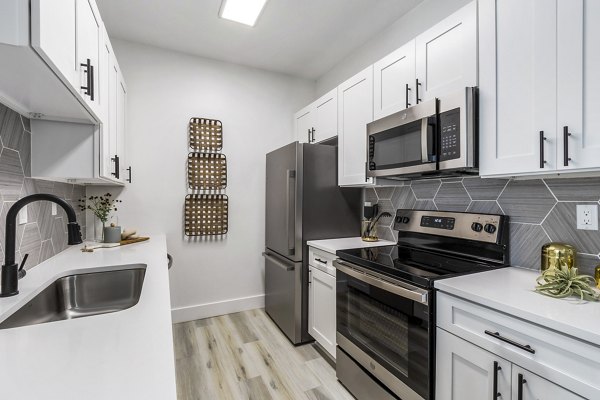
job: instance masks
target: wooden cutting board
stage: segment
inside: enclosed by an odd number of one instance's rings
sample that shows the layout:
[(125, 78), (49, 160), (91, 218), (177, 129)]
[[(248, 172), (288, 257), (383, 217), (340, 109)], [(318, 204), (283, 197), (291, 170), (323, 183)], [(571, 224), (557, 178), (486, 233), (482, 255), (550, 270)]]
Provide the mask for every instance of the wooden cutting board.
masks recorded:
[(137, 237), (139, 238), (121, 240), (120, 243), (121, 246), (137, 243), (149, 240), (149, 237)]

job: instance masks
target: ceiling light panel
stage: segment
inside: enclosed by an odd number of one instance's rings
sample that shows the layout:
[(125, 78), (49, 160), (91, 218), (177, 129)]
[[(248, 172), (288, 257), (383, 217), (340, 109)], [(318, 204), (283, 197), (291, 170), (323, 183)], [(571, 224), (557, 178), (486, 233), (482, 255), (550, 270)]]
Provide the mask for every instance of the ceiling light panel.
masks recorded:
[(221, 7), (219, 15), (221, 18), (230, 20), (251, 26), (254, 26), (265, 5), (268, 0), (222, 0)]

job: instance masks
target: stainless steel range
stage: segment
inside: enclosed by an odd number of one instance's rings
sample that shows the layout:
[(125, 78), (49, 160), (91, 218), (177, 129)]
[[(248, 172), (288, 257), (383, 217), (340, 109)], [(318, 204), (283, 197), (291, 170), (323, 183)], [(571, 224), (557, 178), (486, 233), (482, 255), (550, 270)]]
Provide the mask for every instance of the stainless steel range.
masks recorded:
[(410, 400), (430, 400), (434, 399), (435, 321), (435, 292), (433, 286), (435, 280), (504, 267), (508, 265), (508, 217), (497, 215), (429, 211), (397, 210), (393, 228), (399, 232), (397, 246), (386, 246), (367, 249), (353, 249), (338, 251), (339, 260), (334, 262), (337, 269), (337, 377), (359, 400), (395, 399)]

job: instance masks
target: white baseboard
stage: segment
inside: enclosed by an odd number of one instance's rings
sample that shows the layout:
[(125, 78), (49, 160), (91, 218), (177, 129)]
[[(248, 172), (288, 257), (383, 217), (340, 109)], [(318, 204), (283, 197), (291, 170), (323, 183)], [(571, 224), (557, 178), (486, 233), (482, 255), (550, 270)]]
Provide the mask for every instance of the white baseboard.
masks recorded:
[(243, 311), (265, 307), (264, 306), (265, 295), (258, 295), (241, 298), (232, 299), (216, 302), (177, 308), (172, 309), (172, 322), (177, 323), (190, 321)]

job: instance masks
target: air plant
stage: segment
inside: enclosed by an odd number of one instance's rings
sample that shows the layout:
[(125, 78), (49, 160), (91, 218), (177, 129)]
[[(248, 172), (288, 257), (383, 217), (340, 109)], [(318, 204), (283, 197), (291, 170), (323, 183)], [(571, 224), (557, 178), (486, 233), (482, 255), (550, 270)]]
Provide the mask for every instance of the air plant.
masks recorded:
[(393, 216), (388, 212), (383, 211), (375, 219), (370, 222), (366, 229), (364, 233), (365, 236), (371, 236), (371, 233), (374, 228), (379, 220), (379, 219), (383, 217), (387, 217), (388, 218)]
[(545, 270), (536, 280), (537, 284), (535, 291), (544, 295), (556, 298), (565, 298), (573, 295), (578, 296), (581, 300), (600, 301), (600, 293), (594, 289), (595, 279), (588, 275), (578, 275), (578, 271), (576, 267), (569, 268), (565, 263), (558, 268)]

